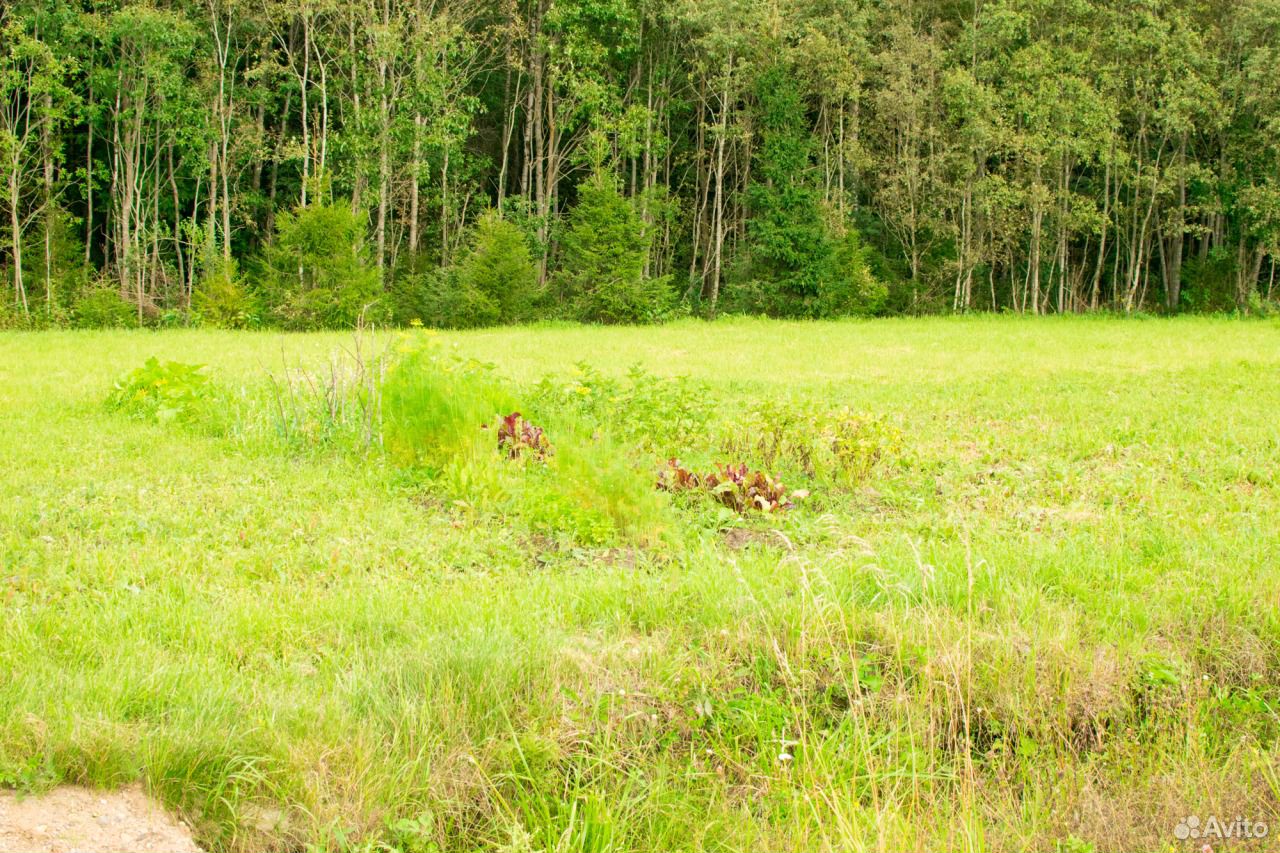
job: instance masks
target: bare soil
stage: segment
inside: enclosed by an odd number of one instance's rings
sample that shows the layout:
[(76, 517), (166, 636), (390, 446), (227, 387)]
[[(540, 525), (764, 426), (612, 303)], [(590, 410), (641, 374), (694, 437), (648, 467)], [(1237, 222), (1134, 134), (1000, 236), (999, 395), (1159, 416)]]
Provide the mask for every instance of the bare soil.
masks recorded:
[(0, 791), (0, 850), (4, 853), (201, 853), (185, 823), (172, 816), (137, 786), (110, 792), (65, 785), (37, 796), (23, 796), (11, 791)]

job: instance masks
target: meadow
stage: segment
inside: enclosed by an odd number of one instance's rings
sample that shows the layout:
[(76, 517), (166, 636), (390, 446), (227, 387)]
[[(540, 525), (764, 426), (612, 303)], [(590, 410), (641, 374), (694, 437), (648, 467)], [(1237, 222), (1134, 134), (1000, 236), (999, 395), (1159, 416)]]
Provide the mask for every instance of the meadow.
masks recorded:
[[(0, 785), (40, 792), (67, 781), (111, 788), (137, 780), (191, 823), (206, 850), (461, 851), (1107, 851), (1200, 849), (1174, 832), (1188, 815), (1280, 826), (1280, 323), (1208, 317), (1165, 319), (975, 317), (806, 323), (740, 319), (636, 328), (549, 326), (449, 333), (375, 333), (356, 343), (352, 334), (163, 330), (2, 333), (0, 346)], [(718, 495), (653, 489), (673, 455), (696, 472), (739, 460), (784, 482), (794, 507), (734, 512)], [(115, 382), (150, 359), (205, 365), (210, 391), (201, 408), (145, 415), (108, 403)], [(503, 415), (509, 403), (547, 431), (555, 461), (504, 458), (470, 412)], [(458, 443), (423, 444), (448, 417), (459, 422)], [(1267, 840), (1231, 839), (1230, 849), (1266, 849)]]

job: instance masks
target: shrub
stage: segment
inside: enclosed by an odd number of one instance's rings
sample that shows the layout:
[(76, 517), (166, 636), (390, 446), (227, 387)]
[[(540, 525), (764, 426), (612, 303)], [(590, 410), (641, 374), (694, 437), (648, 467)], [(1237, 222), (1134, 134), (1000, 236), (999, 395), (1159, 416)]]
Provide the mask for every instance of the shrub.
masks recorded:
[(393, 272), (387, 287), (387, 299), (391, 322), (399, 328), (429, 325), (424, 300), (425, 281), (430, 272), (418, 272), (407, 269), (400, 269)]
[(831, 269), (823, 276), (819, 291), (819, 309), (822, 316), (828, 317), (876, 315), (883, 310), (888, 296), (888, 287), (872, 273), (872, 249), (862, 243), (859, 233), (851, 228), (836, 242), (831, 261)]
[(144, 364), (117, 380), (107, 402), (110, 409), (127, 413), (136, 418), (157, 422), (167, 422), (172, 420), (195, 421), (206, 413), (212, 397), (212, 388), (202, 366), (170, 361), (161, 364), (155, 357), (150, 357)]
[(1236, 307), (1236, 291), (1237, 263), (1233, 252), (1220, 248), (1214, 248), (1202, 260), (1198, 255), (1188, 258), (1182, 268), (1184, 287), (1182, 291), (1182, 301), (1191, 311), (1229, 311)]
[(273, 313), (283, 326), (294, 329), (355, 327), (365, 315), (377, 319), (389, 315), (383, 303), (379, 272), (369, 261), (364, 243), (364, 225), (345, 202), (317, 204), (280, 215), (275, 236), (265, 253), (263, 288), (270, 300)]
[[(532, 319), (538, 288), (538, 270), (530, 254), (524, 234), (515, 224), (503, 220), (496, 212), (490, 211), (481, 216), (472, 234), (469, 250), (457, 264), (455, 285), (464, 292), (472, 293), (495, 311), (497, 323), (515, 323)], [(473, 325), (489, 324), (491, 315), (484, 318), (485, 322)]]
[(1249, 292), (1245, 307), (1248, 314), (1258, 317), (1269, 318), (1280, 316), (1280, 300), (1269, 298), (1257, 290)]
[(433, 327), (450, 328), (473, 328), (497, 325), (501, 317), (501, 306), (485, 292), (460, 281), (457, 268), (449, 268), (424, 277), (424, 285), (421, 295), (424, 322)]
[(396, 275), (390, 287), (390, 303), (394, 321), (403, 326), (418, 322), (432, 327), (467, 328), (522, 322), (533, 319), (538, 295), (538, 272), (530, 252), (525, 233), (493, 211), (483, 214), (473, 230), (468, 248), (456, 264), (448, 268), (402, 272)]
[(14, 303), (11, 298), (0, 298), (0, 330), (21, 329), (30, 326), (30, 319), (29, 314), (23, 312), (21, 306)]
[(560, 274), (560, 289), (581, 321), (606, 323), (635, 323), (655, 320), (670, 309), (673, 301), (669, 280), (648, 278), (643, 274), (648, 241), (643, 222), (630, 201), (621, 195), (615, 179), (600, 171), (579, 186), (579, 201), (570, 212), (566, 230), (561, 240), (563, 262)]
[(78, 328), (130, 328), (138, 325), (137, 309), (134, 305), (124, 299), (112, 285), (94, 287), (84, 292), (76, 303), (72, 312), (73, 325)]
[(256, 325), (259, 320), (259, 307), (239, 273), (236, 262), (219, 259), (202, 279), (193, 296), (192, 303), (193, 311), (199, 322), (225, 328), (244, 328)]
[[(24, 274), (31, 290), (29, 294), (31, 321), (48, 326), (69, 324), (72, 319), (72, 309), (81, 296), (88, 291), (92, 278), (92, 269), (85, 259), (83, 242), (78, 237), (73, 218), (61, 208), (53, 207), (40, 225), (48, 228), (48, 245), (39, 231), (28, 235), (34, 242), (24, 253)], [(51, 275), (46, 289), (46, 275)], [(132, 310), (136, 322), (136, 308)]]

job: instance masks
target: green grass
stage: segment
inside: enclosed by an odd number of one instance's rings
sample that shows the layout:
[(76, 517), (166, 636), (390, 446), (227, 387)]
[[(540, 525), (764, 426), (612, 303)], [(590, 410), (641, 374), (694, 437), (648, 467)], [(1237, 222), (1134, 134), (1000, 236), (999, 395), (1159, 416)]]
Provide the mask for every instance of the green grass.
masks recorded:
[[(714, 434), (728, 430), (753, 401), (816, 402), (876, 414), (901, 432), (901, 449), (852, 490), (809, 484), (815, 495), (786, 516), (753, 520), (731, 549), (714, 505), (675, 506), (662, 548), (547, 542), (509, 504), (475, 505), (352, 443), (290, 443), (271, 431), (269, 373), (286, 363), (321, 366), (351, 336), (201, 331), (2, 334), (0, 347), (0, 783), (35, 790), (66, 781), (111, 787), (137, 778), (191, 821), (210, 850), (584, 851), (785, 850), (1182, 850), (1172, 829), (1187, 814), (1280, 822), (1280, 325), (1206, 318), (1153, 321), (977, 318), (810, 324), (744, 321), (634, 329), (551, 327), (442, 335), (444, 347), (491, 362), (516, 395), (583, 360), (610, 377), (638, 363), (652, 374), (705, 381)], [(223, 394), (218, 428), (136, 420), (103, 405), (115, 379), (152, 357), (204, 364)], [(687, 436), (689, 458), (716, 458), (708, 434)]]

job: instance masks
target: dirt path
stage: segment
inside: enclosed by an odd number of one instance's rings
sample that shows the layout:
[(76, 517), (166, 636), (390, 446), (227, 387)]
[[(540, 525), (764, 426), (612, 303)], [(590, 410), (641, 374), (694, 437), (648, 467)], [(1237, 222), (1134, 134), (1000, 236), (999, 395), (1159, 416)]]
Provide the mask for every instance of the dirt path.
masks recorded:
[(64, 785), (43, 795), (20, 797), (11, 791), (0, 791), (0, 850), (4, 853), (202, 853), (192, 839), (189, 827), (168, 813), (137, 786), (111, 792)]

